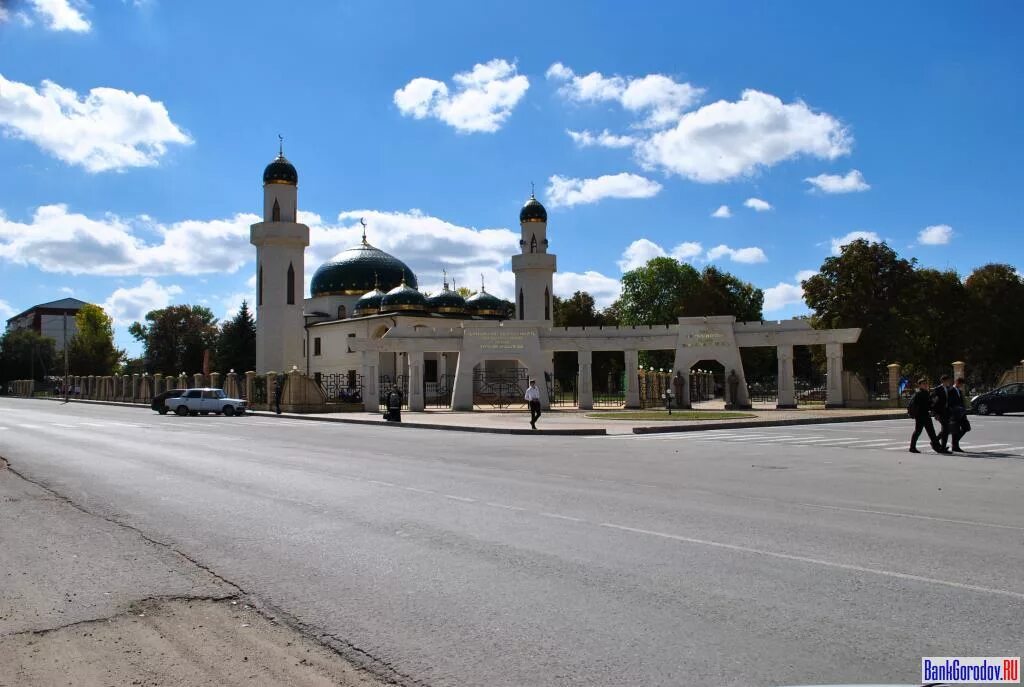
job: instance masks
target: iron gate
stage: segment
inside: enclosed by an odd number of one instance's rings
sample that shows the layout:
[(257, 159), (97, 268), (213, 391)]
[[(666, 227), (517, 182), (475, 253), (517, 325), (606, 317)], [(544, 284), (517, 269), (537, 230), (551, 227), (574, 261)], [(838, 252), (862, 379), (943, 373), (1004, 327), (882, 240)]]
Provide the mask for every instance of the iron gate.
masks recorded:
[(388, 375), (383, 375), (379, 377), (379, 409), (384, 410), (387, 406), (387, 399), (392, 389), (396, 388), (401, 392), (402, 403), (401, 408), (408, 409), (409, 398), (408, 379), (408, 375), (399, 375), (393, 378)]
[(578, 374), (571, 376), (558, 376), (554, 380), (546, 379), (549, 401), (551, 407), (574, 407), (578, 405)]
[(424, 392), (425, 406), (432, 408), (447, 408), (451, 407), (453, 377), (446, 375), (441, 375), (437, 382), (425, 382), (424, 387)]
[(513, 406), (525, 406), (525, 391), (529, 384), (529, 371), (524, 368), (517, 368), (511, 372), (487, 374), (484, 370), (475, 369), (473, 374), (474, 404), (481, 407), (502, 408)]

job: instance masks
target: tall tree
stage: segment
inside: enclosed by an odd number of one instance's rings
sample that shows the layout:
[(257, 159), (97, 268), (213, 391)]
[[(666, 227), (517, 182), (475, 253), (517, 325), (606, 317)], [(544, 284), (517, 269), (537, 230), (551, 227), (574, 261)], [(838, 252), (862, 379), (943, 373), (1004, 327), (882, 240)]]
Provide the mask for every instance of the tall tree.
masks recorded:
[(100, 306), (88, 304), (81, 308), (75, 316), (77, 332), (68, 343), (68, 353), (70, 372), (77, 375), (111, 375), (125, 356), (124, 351), (116, 348), (114, 342), (113, 321)]
[(154, 373), (176, 374), (182, 372), (189, 374), (202, 371), (205, 352), (215, 350), (217, 335), (216, 319), (208, 308), (202, 306), (176, 305), (148, 312), (145, 317), (146, 324), (135, 322), (129, 328), (129, 333), (137, 340), (143, 343), (147, 371)]
[(0, 339), (0, 378), (5, 382), (13, 380), (34, 378), (39, 382), (47, 376), (60, 374), (62, 367), (56, 360), (55, 344), (53, 339), (43, 336), (31, 329), (7, 330)]
[(901, 258), (887, 244), (856, 240), (843, 247), (840, 255), (826, 258), (818, 274), (803, 282), (806, 303), (813, 310), (812, 323), (816, 328), (862, 328), (861, 335), (857, 343), (844, 347), (844, 363), (846, 368), (860, 373), (869, 379), (875, 377), (880, 363), (896, 361), (908, 362), (912, 357), (913, 320), (908, 319), (908, 311), (913, 309), (912, 295), (919, 282), (915, 273), (915, 261)]
[[(601, 311), (597, 308), (595, 300), (587, 291), (576, 291), (571, 297), (564, 299), (557, 296), (553, 297), (553, 324), (557, 327), (580, 327), (613, 326), (617, 323), (608, 316), (607, 311)], [(618, 387), (622, 383), (617, 381), (621, 376), (624, 367), (623, 354), (617, 351), (594, 351), (592, 355), (592, 374), (596, 391), (607, 391), (609, 387)], [(557, 351), (554, 355), (555, 378), (563, 378), (573, 375), (578, 368), (578, 356), (575, 352)]]
[(616, 307), (623, 325), (632, 326), (651, 324), (670, 324), (676, 322), (678, 317), (688, 313), (688, 305), (695, 301), (701, 289), (701, 274), (691, 266), (669, 257), (659, 257), (651, 260), (645, 265), (626, 272), (622, 278), (622, 294)]
[(246, 301), (243, 301), (238, 312), (233, 318), (222, 323), (218, 336), (216, 350), (216, 359), (218, 367), (225, 372), (233, 369), (239, 374), (256, 368), (256, 323), (252, 313)]
[(965, 310), (950, 313), (947, 319), (950, 326), (962, 328), (971, 334), (966, 342), (968, 371), (973, 367), (985, 382), (995, 383), (1001, 373), (1024, 358), (1024, 281), (1014, 267), (1006, 264), (988, 264), (974, 270), (967, 278), (964, 283), (968, 305)]

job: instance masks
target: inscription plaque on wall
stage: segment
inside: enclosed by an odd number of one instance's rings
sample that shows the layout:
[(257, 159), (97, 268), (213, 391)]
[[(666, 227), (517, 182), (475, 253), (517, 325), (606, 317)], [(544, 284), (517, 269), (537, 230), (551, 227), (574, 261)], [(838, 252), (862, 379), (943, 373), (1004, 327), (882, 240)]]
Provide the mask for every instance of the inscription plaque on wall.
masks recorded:
[(726, 340), (725, 334), (720, 331), (705, 328), (695, 333), (687, 334), (682, 345), (684, 347), (702, 347), (733, 346), (732, 342)]
[(518, 330), (468, 329), (463, 336), (475, 344), (481, 351), (494, 352), (519, 352), (525, 349), (527, 339), (536, 337), (536, 332), (531, 330)]

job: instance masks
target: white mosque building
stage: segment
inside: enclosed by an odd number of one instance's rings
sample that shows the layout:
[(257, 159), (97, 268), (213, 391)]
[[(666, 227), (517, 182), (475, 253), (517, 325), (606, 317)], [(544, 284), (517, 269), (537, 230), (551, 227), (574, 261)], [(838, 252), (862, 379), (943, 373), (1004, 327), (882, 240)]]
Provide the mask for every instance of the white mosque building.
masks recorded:
[[(639, 404), (638, 355), (642, 350), (675, 350), (674, 370), (688, 386), (691, 367), (701, 360), (715, 360), (740, 378), (732, 405), (750, 407), (739, 348), (743, 347), (775, 347), (778, 355), (778, 406), (794, 407), (793, 345), (825, 345), (828, 368), (828, 405), (843, 406), (842, 345), (857, 341), (860, 329), (813, 330), (805, 320), (740, 323), (730, 316), (679, 318), (678, 324), (641, 327), (553, 328), (553, 281), (557, 257), (548, 251), (547, 211), (532, 194), (520, 211), (520, 252), (510, 259), (515, 278), (514, 304), (487, 292), (485, 286), (466, 300), (445, 283), (441, 291), (428, 297), (419, 291), (417, 277), (403, 261), (369, 244), (364, 230), (362, 241), (320, 266), (312, 277), (309, 298), (302, 298), (305, 248), (309, 245), (309, 227), (297, 221), (298, 172), (281, 152), (265, 169), (263, 221), (251, 226), (251, 243), (256, 246), (257, 373), (300, 371), (319, 380), (329, 400), (344, 396), (348, 389), (359, 389), (367, 410), (375, 409), (384, 384), (399, 384), (406, 393), (410, 410), (420, 410), (438, 394), (455, 410), (471, 410), (488, 379), (512, 380), (511, 386), (525, 386), (527, 378), (535, 378), (542, 388), (554, 380), (554, 352), (575, 352), (578, 362), (578, 407), (593, 407), (592, 352), (621, 351), (624, 356), (624, 404), (629, 408)], [(683, 399), (690, 399), (689, 386), (681, 389)], [(542, 404), (548, 406), (549, 398), (542, 393)]]

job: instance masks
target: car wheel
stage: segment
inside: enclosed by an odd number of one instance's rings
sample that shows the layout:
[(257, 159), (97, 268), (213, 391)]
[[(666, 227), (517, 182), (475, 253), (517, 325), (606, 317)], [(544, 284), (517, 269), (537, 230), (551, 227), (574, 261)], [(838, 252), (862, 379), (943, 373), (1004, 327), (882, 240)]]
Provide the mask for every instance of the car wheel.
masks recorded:
[(979, 415), (988, 415), (990, 412), (990, 408), (988, 404), (984, 402), (978, 404), (977, 411)]
[(230, 405), (226, 405), (223, 409), (223, 415), (228, 416), (232, 416), (236, 413), (234, 407)]
[(166, 415), (168, 411), (169, 410), (165, 407), (163, 408), (158, 409), (158, 413), (162, 415)]
[(188, 407), (184, 405), (180, 405), (174, 410), (178, 416), (187, 416), (189, 413)]

